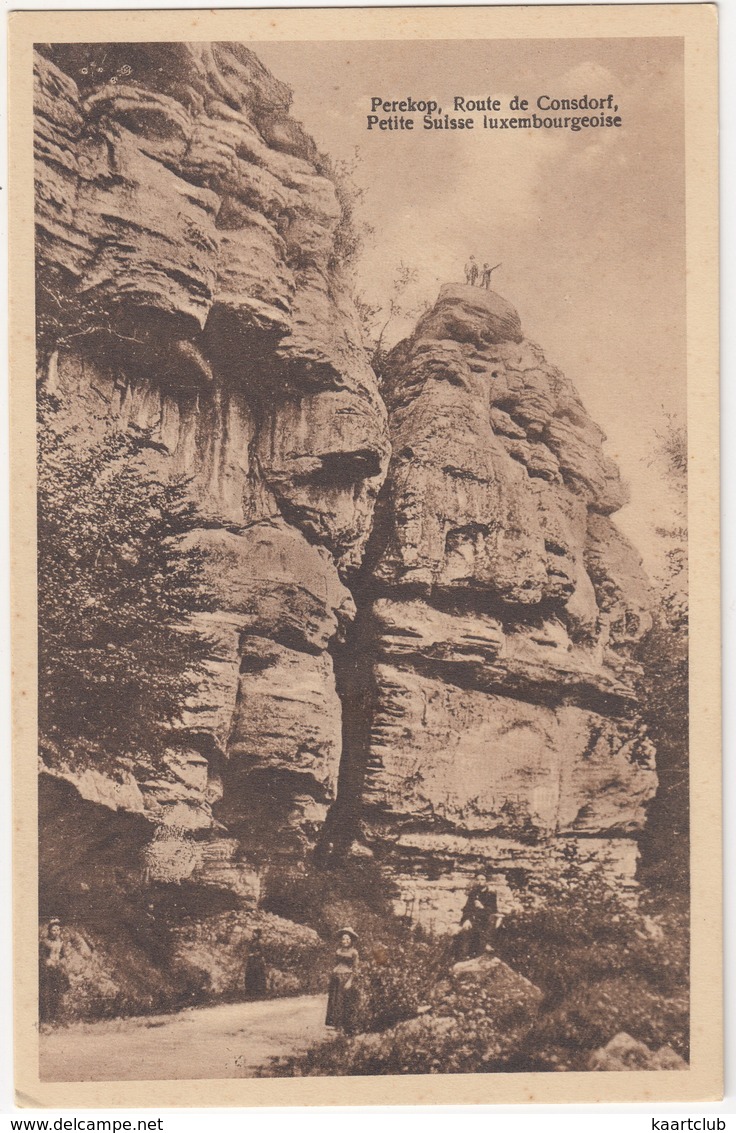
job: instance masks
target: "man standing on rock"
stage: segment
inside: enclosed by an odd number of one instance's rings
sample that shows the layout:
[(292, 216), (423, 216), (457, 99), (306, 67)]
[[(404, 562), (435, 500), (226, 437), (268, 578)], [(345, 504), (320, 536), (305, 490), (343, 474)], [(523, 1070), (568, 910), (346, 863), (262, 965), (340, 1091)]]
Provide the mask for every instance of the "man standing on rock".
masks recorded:
[(474, 286), (478, 278), (479, 270), (474, 256), (471, 255), (468, 262), (465, 267), (466, 283), (471, 286)]

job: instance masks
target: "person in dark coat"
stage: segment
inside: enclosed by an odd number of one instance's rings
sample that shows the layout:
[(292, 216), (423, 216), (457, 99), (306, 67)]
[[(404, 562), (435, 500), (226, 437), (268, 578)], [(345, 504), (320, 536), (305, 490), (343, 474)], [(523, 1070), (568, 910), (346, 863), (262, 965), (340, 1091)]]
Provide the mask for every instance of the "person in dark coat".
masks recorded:
[(340, 929), (338, 936), (339, 942), (335, 957), (335, 965), (332, 972), (329, 985), (326, 1018), (326, 1026), (351, 1034), (355, 1028), (357, 1009), (357, 976), (359, 957), (356, 947), (357, 935), (351, 927)]
[(244, 981), (246, 997), (250, 999), (257, 999), (266, 997), (268, 983), (267, 970), (262, 942), (262, 930), (255, 928), (249, 945), (245, 971)]
[(480, 955), (492, 941), (501, 918), (498, 913), (496, 892), (488, 886), (485, 876), (480, 875), (470, 889), (461, 916), (461, 931), (456, 940), (457, 959), (468, 959)]

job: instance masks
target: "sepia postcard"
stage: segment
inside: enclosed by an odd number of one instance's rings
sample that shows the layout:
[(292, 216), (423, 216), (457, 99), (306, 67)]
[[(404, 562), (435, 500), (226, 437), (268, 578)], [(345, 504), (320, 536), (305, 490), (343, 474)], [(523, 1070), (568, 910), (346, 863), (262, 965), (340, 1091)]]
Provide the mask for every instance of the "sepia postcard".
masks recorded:
[(146, 1106), (694, 1101), (719, 1099), (722, 1087), (718, 471), (717, 21), (712, 4), (618, 6), (38, 12), (11, 15), (11, 168), (16, 1026), (17, 1104), (25, 1106)]

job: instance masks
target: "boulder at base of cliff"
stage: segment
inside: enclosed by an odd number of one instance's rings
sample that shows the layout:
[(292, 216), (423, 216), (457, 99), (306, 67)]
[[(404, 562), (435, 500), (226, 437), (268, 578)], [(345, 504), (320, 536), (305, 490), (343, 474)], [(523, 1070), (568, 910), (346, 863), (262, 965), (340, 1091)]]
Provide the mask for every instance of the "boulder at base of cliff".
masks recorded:
[(434, 1043), (457, 1035), (458, 1021), (450, 1017), (429, 1015), (425, 1013), (414, 1018), (403, 1020), (384, 1032), (362, 1034), (355, 1037), (352, 1044), (355, 1051), (364, 1056), (381, 1052), (385, 1055), (386, 1047), (393, 1044), (400, 1051), (404, 1045), (408, 1047), (421, 1043)]
[(668, 1070), (688, 1070), (688, 1063), (667, 1044), (655, 1051), (625, 1032), (620, 1032), (603, 1047), (594, 1051), (588, 1061), (588, 1069), (592, 1071)]
[(465, 997), (469, 992), (480, 1004), (487, 1005), (489, 1016), (497, 1022), (503, 1019), (529, 1018), (536, 1015), (544, 995), (537, 986), (492, 954), (486, 953), (477, 957), (457, 963), (451, 968), (456, 994)]

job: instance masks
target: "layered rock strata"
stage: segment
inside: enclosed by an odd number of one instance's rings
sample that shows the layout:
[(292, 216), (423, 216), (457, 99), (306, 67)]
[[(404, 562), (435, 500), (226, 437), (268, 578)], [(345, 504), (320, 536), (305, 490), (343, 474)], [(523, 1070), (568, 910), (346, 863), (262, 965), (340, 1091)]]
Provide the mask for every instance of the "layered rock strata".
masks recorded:
[(636, 716), (633, 650), (651, 625), (651, 599), (639, 557), (609, 518), (627, 500), (616, 466), (604, 455), (602, 431), (591, 421), (571, 383), (522, 334), (517, 313), (497, 294), (475, 288), (447, 284), (434, 307), (390, 356), (386, 385), (393, 455), (371, 553), (373, 681), (375, 696), (365, 780), (364, 810), (373, 832), (390, 841), (403, 870), (415, 879), (422, 858), (455, 870), (465, 856), (468, 871), (484, 860), (539, 868), (541, 854), (497, 843), (479, 852), (476, 838), (490, 834), (530, 842), (564, 835), (615, 838), (639, 831), (656, 785), (652, 746)]

